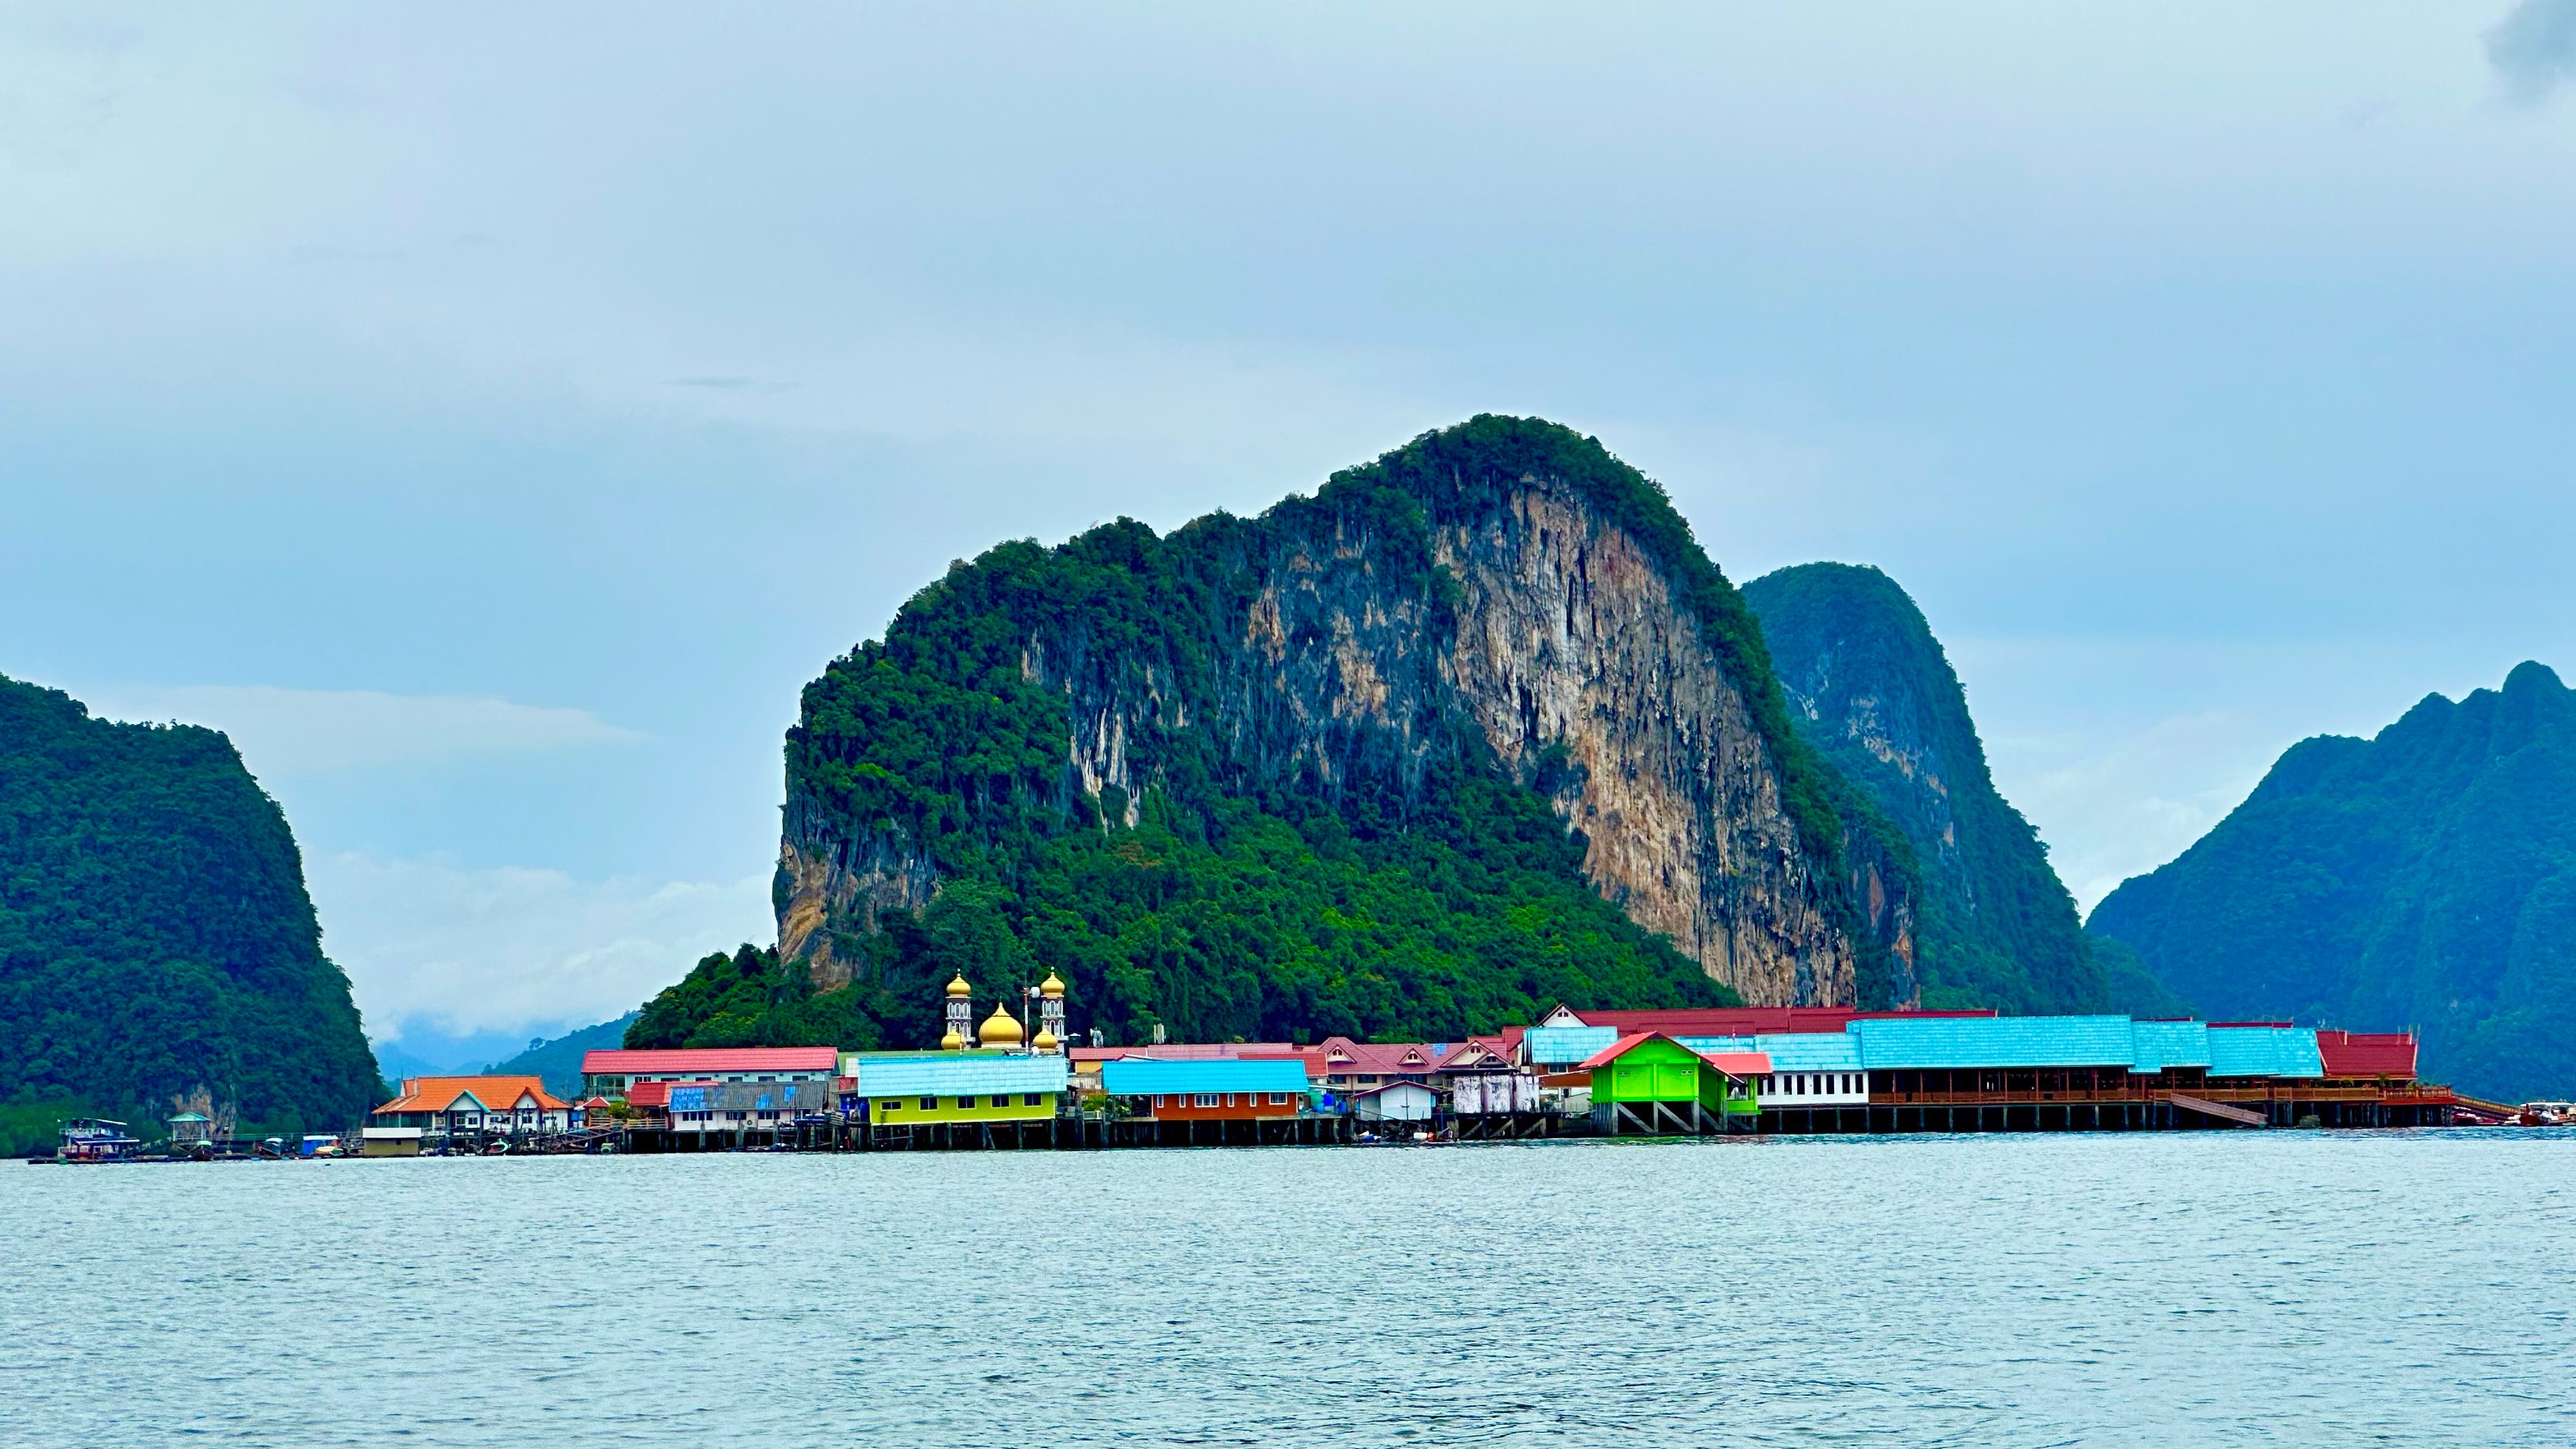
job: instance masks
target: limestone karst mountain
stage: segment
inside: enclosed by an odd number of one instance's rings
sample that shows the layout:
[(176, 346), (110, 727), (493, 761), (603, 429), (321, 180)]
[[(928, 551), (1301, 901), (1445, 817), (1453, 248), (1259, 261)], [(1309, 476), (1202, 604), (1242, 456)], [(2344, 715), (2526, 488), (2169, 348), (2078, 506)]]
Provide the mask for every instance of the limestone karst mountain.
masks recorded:
[(789, 741), (775, 965), (727, 960), (699, 994), (736, 1003), (748, 977), (773, 1005), (679, 1024), (704, 1039), (759, 1039), (826, 1014), (855, 1030), (917, 1035), (927, 979), (953, 962), (1004, 975), (1061, 970), (1097, 1023), (1128, 1040), (1159, 1023), (1198, 1038), (1336, 1032), (1456, 1037), (1569, 1001), (1609, 1004), (1896, 1002), (1914, 1000), (1914, 865), (1904, 838), (1805, 744), (1788, 720), (1755, 619), (1656, 486), (1588, 439), (1546, 422), (1489, 416), (1426, 436), (1250, 519), (1214, 514), (1165, 535), (1123, 520), (1054, 547), (1006, 542), (922, 590), (886, 629), (808, 685)]
[(191, 726), (133, 725), (100, 720), (62, 692), (0, 678), (0, 1100), (60, 1101), (156, 1125), (175, 1097), (202, 1092), (237, 1109), (240, 1124), (275, 1130), (348, 1127), (374, 1105), (379, 1082), (345, 975), (323, 953), (295, 842), (282, 815), (222, 733)]
[(2431, 694), (2372, 739), (2315, 736), (2286, 751), (2248, 799), (2173, 863), (2124, 883), (2093, 910), (2088, 930), (2134, 949), (2165, 983), (2216, 1017), (2277, 1018), (2356, 1029), (2421, 1028), (2425, 1071), (2470, 1091), (2521, 1098), (2576, 1093), (2576, 756), (2576, 697), (2548, 667), (2526, 661), (2496, 690), (2476, 690), (2457, 702)]
[(1959, 680), (1918, 607), (1902, 588), (1876, 568), (1822, 562), (1779, 570), (1746, 584), (1743, 595), (1759, 616), (1790, 713), (1803, 735), (1905, 832), (1922, 868), (1917, 964), (1926, 1006), (1993, 1006), (2011, 1013), (2077, 1013), (2131, 1008), (2088, 946), (2074, 905), (2029, 822), (1997, 792)]

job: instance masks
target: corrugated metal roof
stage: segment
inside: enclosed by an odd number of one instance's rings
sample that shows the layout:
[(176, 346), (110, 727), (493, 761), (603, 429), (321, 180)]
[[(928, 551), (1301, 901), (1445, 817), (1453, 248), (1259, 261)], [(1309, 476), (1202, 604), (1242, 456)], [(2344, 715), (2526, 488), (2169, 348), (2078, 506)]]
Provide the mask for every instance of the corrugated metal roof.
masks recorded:
[(2413, 1079), (2417, 1071), (2417, 1046), (2411, 1033), (2358, 1034), (2334, 1030), (2318, 1030), (2317, 1040), (2326, 1075), (2341, 1078), (2362, 1078), (2378, 1076)]
[(2135, 1053), (2132, 1071), (2141, 1074), (2151, 1074), (2173, 1067), (2207, 1067), (2210, 1061), (2209, 1034), (2205, 1023), (2198, 1021), (2136, 1021), (2131, 1026)]
[(1530, 1061), (1540, 1064), (1579, 1063), (1616, 1044), (1622, 1034), (1616, 1026), (1584, 1027), (1534, 1027), (1525, 1034), (1524, 1042)]
[(2131, 1019), (2125, 1016), (1858, 1019), (1847, 1029), (1860, 1039), (1862, 1060), (1868, 1070), (2127, 1065), (2134, 1057)]
[(1757, 1050), (1755, 1038), (1741, 1035), (1700, 1035), (1696, 1036), (1679, 1036), (1672, 1038), (1689, 1049), (1704, 1056), (1716, 1053), (1734, 1053), (1751, 1052)]
[(938, 1096), (1066, 1091), (1069, 1078), (1069, 1062), (1062, 1055), (1035, 1055), (962, 1053), (929, 1057), (855, 1058), (857, 1094), (864, 1097)]
[(2207, 1032), (2210, 1050), (2209, 1077), (2268, 1076), (2286, 1078), (2320, 1078), (2325, 1075), (2314, 1029), (2264, 1026), (2260, 1027), (2210, 1027)]
[(1860, 1038), (1847, 1031), (1840, 1033), (1802, 1033), (1762, 1034), (1756, 1038), (1756, 1048), (1770, 1058), (1772, 1072), (1823, 1072), (1864, 1070)]
[(1130, 1058), (1103, 1063), (1103, 1090), (1111, 1096), (1249, 1092), (1304, 1093), (1309, 1086), (1305, 1064), (1296, 1060), (1218, 1059), (1167, 1061)]

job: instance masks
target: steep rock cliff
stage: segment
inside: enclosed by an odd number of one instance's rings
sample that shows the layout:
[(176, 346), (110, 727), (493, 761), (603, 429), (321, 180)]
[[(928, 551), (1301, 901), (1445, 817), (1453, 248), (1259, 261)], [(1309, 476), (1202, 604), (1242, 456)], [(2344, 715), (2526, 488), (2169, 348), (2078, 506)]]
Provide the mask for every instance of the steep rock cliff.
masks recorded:
[(1821, 562), (1779, 570), (1745, 585), (1744, 596), (1759, 617), (1791, 714), (1802, 734), (1905, 831), (1923, 871), (1922, 926), (1918, 963), (1927, 1005), (1995, 1007), (2017, 1013), (2079, 1013), (2113, 1009), (2118, 994), (2083, 937), (2073, 900), (2055, 874), (2031, 825), (1996, 791), (1960, 682), (1919, 609), (1901, 587), (1875, 568)]
[[(887, 630), (810, 684), (788, 746), (788, 794), (776, 891), (781, 951), (827, 989), (862, 975), (869, 945), (964, 875), (1010, 883), (1034, 844), (1072, 830), (1134, 830), (1157, 808), (1180, 812), (1179, 834), (1204, 833), (1213, 800), (1251, 801), (1285, 819), (1328, 808), (1364, 842), (1449, 829), (1462, 781), (1498, 780), (1552, 812), (1557, 836), (1586, 887), (1750, 1002), (1904, 1001), (1914, 996), (1912, 851), (1790, 728), (1753, 619), (1655, 486), (1586, 439), (1548, 423), (1489, 417), (1426, 437), (1251, 520), (1205, 517), (1164, 538), (1124, 521), (1052, 549), (1007, 543), (924, 590)], [(1020, 902), (1017, 929), (1035, 931), (1034, 906)]]

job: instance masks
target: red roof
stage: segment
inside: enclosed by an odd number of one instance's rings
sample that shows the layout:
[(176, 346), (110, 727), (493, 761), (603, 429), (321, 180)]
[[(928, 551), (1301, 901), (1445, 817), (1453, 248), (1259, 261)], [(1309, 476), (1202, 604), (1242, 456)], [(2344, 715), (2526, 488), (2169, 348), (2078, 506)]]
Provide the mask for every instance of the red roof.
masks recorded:
[(1762, 1033), (1840, 1033), (1855, 1019), (1994, 1017), (1993, 1009), (1922, 1011), (1864, 1011), (1850, 1007), (1742, 1007), (1645, 1010), (1578, 1011), (1573, 1013), (1587, 1026), (1616, 1028), (1626, 1032), (1656, 1032), (1672, 1036), (1738, 1036)]
[(2410, 1033), (2365, 1034), (2321, 1029), (2316, 1035), (2326, 1078), (2363, 1078), (2383, 1076), (2411, 1080), (2417, 1075), (2417, 1043)]
[(1405, 1043), (1357, 1043), (1346, 1037), (1334, 1036), (1305, 1051), (1311, 1076), (1339, 1074), (1385, 1075), (1422, 1075), (1437, 1071), (1442, 1062), (1464, 1049), (1465, 1044)]
[(585, 1052), (582, 1064), (583, 1074), (712, 1073), (756, 1071), (838, 1071), (839, 1048), (825, 1046), (712, 1049), (598, 1049)]
[(406, 1078), (399, 1096), (374, 1110), (378, 1114), (401, 1113), (444, 1113), (456, 1110), (456, 1101), (469, 1096), (486, 1112), (512, 1111), (524, 1105), (546, 1110), (566, 1110), (569, 1105), (545, 1092), (540, 1077), (529, 1075)]

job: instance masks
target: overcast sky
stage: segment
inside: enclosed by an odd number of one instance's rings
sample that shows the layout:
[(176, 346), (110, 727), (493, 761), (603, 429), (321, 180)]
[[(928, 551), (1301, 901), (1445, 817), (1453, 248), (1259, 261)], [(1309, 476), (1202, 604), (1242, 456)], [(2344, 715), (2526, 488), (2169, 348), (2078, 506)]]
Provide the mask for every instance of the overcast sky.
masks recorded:
[(2298, 737), (2375, 730), (2423, 695), (2495, 685), (2518, 659), (2576, 663), (2576, 0), (2504, 5), (1012, 5), (9, 7), (0, 11), (0, 672), (70, 689), (109, 715), (226, 727), (296, 826), (327, 935), (379, 1038), (542, 1031), (622, 1012), (712, 947), (768, 938), (781, 736), (802, 685), (956, 557), (1128, 513), (1164, 528), (1217, 506), (1250, 512), (1426, 429), (1494, 409), (1577, 425), (1664, 483), (1731, 578), (1818, 558), (1878, 563), (1917, 597), (1962, 673), (2004, 791), (2036, 821), (2083, 902), (2185, 848)]

